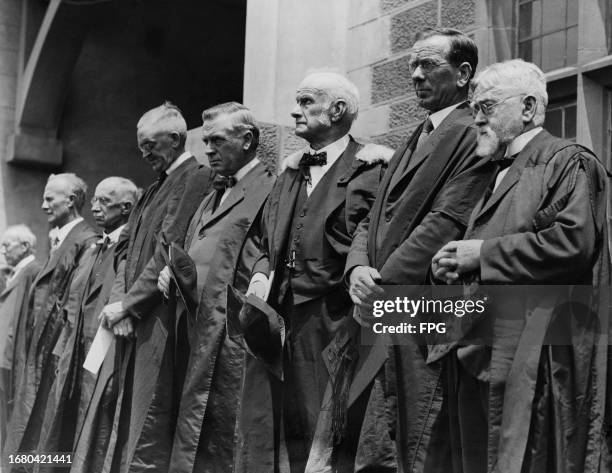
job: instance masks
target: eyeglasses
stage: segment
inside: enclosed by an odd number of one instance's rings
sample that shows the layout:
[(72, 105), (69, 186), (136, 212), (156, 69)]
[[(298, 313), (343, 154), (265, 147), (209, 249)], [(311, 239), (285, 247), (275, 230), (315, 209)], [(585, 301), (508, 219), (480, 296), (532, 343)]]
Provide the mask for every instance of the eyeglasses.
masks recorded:
[(420, 67), (425, 74), (429, 73), (444, 64), (448, 64), (448, 61), (439, 61), (432, 59), (414, 59), (409, 61), (408, 66), (410, 74), (414, 74), (415, 71)]
[(112, 201), (108, 198), (104, 197), (97, 197), (95, 196), (90, 200), (91, 206), (93, 206), (97, 203), (101, 206), (108, 207), (111, 202)]
[(148, 141), (139, 145), (139, 150), (144, 153), (151, 153), (155, 148), (157, 143), (153, 141)]
[(482, 112), (485, 117), (489, 117), (493, 113), (493, 109), (500, 104), (506, 102), (512, 98), (519, 97), (524, 97), (524, 94), (515, 94), (494, 102), (487, 100), (479, 102), (471, 102), (470, 107), (473, 117), (477, 116), (479, 112)]

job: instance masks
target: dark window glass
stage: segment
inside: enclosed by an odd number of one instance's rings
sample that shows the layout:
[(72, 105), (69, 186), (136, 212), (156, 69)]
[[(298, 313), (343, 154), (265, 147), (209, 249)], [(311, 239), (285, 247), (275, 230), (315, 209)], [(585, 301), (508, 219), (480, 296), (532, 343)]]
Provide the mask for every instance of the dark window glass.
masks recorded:
[(575, 65), (577, 61), (577, 0), (518, 0), (518, 55), (524, 59), (536, 63), (545, 71)]
[(559, 137), (568, 139), (575, 140), (576, 136), (576, 102), (575, 98), (572, 98), (550, 103), (546, 112), (544, 127), (552, 134)]

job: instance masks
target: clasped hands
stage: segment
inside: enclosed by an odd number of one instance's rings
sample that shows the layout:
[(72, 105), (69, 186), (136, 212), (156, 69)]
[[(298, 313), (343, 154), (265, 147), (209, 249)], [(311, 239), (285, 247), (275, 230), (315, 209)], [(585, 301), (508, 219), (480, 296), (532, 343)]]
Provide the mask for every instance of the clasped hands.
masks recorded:
[(433, 257), (431, 266), (433, 276), (437, 279), (449, 284), (453, 284), (464, 274), (477, 270), (480, 265), (480, 253), (483, 240), (463, 240), (459, 241), (452, 241), (443, 246)]
[(102, 323), (109, 329), (111, 329), (116, 336), (127, 337), (131, 337), (134, 333), (134, 324), (132, 318), (125, 309), (124, 311), (122, 300), (106, 305), (102, 310), (98, 318), (98, 320)]

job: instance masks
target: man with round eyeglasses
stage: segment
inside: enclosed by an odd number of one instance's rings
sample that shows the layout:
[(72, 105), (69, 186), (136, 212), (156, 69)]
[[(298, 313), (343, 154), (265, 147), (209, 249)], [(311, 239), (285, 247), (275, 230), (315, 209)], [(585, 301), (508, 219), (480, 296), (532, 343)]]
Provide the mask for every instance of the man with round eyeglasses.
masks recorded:
[[(505, 291), (519, 296), (493, 300), (474, 329), (486, 328), (492, 336), (490, 347), (466, 342), (448, 346), (438, 356), (443, 357), (448, 375), (447, 392), (451, 423), (449, 440), (457, 454), (452, 471), (475, 472), (597, 471), (606, 450), (607, 395), (608, 303), (610, 273), (606, 214), (607, 175), (605, 169), (589, 149), (551, 135), (542, 128), (547, 104), (546, 79), (539, 67), (518, 59), (492, 65), (475, 78), (472, 108), (478, 132), (477, 153), (497, 164), (496, 176), (472, 213), (464, 239), (448, 243), (432, 258), (433, 276), (446, 283), (464, 282), (473, 288), (484, 285), (509, 285)], [(590, 288), (584, 293), (569, 289), (571, 284)]]

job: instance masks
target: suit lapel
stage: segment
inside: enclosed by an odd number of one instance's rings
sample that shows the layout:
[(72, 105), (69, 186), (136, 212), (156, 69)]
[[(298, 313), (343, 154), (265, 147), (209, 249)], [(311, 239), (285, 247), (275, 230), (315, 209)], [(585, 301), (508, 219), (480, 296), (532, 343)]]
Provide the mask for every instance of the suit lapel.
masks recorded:
[(219, 206), (215, 211), (204, 216), (200, 224), (200, 229), (211, 225), (228, 212), (244, 198), (244, 186), (239, 187), (237, 186), (232, 189), (227, 197)]
[[(331, 214), (346, 198), (346, 186), (360, 166), (359, 161), (354, 158), (359, 145), (354, 141), (351, 140), (343, 153), (326, 173), (323, 177), (321, 181), (327, 178), (331, 180), (326, 190), (327, 196), (324, 200), (325, 210), (323, 214), (326, 220)], [(318, 186), (325, 183), (319, 182)]]
[(478, 213), (476, 218), (478, 218), (496, 206), (505, 195), (517, 184), (524, 169), (530, 155), (527, 145), (525, 149), (519, 153), (498, 186), (489, 198), (483, 205)]

